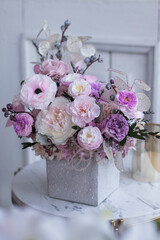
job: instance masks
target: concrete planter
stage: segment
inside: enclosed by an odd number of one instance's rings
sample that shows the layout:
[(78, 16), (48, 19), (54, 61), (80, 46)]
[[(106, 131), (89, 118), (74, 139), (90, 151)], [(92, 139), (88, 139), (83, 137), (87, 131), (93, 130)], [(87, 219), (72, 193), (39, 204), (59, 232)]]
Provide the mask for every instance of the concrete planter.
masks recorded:
[(86, 168), (84, 170), (78, 171), (74, 169), (66, 167), (66, 160), (46, 160), (47, 172), (47, 179), (48, 195), (51, 197), (63, 200), (96, 206), (100, 204), (104, 200), (115, 190), (119, 187), (119, 177), (120, 175), (113, 162), (114, 161), (108, 161), (104, 163), (97, 163), (95, 160), (91, 161), (90, 165)]

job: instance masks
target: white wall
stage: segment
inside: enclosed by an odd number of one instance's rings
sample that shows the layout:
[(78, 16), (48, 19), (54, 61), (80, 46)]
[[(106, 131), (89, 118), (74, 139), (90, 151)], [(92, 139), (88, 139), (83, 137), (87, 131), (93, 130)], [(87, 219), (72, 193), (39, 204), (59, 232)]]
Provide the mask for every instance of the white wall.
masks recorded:
[[(159, 59), (159, 55), (154, 54), (154, 47), (157, 43), (158, 39), (158, 0), (123, 0), (119, 1), (109, 0), (40, 0), (0, 0), (0, 69), (1, 92), (0, 95), (0, 109), (7, 104), (5, 103), (11, 102), (14, 95), (18, 93), (20, 80), (21, 81), (29, 71), (24, 71), (25, 67), (30, 66), (26, 63), (30, 60), (30, 46), (24, 42), (28, 54), (25, 55), (21, 46), (22, 34), (27, 38), (34, 38), (41, 27), (44, 19), (47, 20), (53, 32), (59, 32), (59, 26), (67, 19), (71, 19), (72, 23), (69, 32), (78, 35), (91, 35), (99, 48), (105, 52), (105, 61), (103, 66), (107, 69), (111, 64), (114, 68), (118, 68), (137, 77), (147, 81), (153, 80), (154, 65), (152, 59)], [(10, 189), (13, 172), (19, 167), (23, 165), (23, 155), (21, 150), (20, 142), (17, 138), (12, 128), (5, 129), (5, 120), (1, 113), (0, 122), (0, 187), (0, 206), (10, 206)], [(158, 66), (156, 69), (155, 81), (158, 81)], [(98, 73), (101, 78), (101, 66)], [(155, 93), (158, 91), (155, 87)], [(25, 57), (22, 60), (22, 55)]]

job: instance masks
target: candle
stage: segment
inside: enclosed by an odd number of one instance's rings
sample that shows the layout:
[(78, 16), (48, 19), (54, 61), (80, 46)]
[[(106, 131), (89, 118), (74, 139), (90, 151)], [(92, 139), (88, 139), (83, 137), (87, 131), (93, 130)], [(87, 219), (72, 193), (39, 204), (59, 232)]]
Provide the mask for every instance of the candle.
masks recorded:
[[(132, 168), (133, 178), (138, 181), (145, 182), (156, 182), (160, 181), (160, 140), (158, 139), (154, 136), (150, 136), (150, 138), (148, 138), (144, 141), (142, 140), (138, 140), (137, 143), (137, 149), (133, 157)], [(155, 132), (160, 131), (160, 125), (156, 124), (149, 124), (149, 127), (147, 126), (149, 132)]]

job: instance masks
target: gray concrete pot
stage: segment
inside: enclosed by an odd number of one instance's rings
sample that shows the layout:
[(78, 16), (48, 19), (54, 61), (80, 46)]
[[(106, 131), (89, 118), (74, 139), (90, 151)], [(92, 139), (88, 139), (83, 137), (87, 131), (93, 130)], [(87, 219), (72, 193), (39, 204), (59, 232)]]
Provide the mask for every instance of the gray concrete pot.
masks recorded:
[(115, 166), (113, 161), (107, 161), (104, 163), (98, 163), (92, 159), (88, 167), (80, 171), (75, 170), (77, 169), (67, 167), (67, 163), (66, 160), (46, 160), (47, 172), (47, 179), (48, 195), (53, 198), (74, 202), (96, 206), (100, 204), (104, 200), (115, 190), (119, 187), (119, 180), (120, 174)]

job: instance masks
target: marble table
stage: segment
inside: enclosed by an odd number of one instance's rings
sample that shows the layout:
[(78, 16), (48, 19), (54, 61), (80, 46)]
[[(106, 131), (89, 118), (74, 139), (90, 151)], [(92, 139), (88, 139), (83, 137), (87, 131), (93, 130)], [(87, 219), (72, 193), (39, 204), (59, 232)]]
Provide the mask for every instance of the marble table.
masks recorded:
[(160, 183), (143, 183), (137, 182), (131, 178), (130, 173), (121, 173), (120, 187), (107, 198), (103, 203), (96, 207), (74, 203), (51, 198), (47, 196), (46, 169), (46, 165), (45, 161), (39, 161), (27, 166), (24, 168), (14, 176), (12, 187), (12, 196), (15, 203), (20, 206), (24, 205), (40, 211), (58, 216), (64, 217), (71, 218), (77, 215), (82, 215), (86, 214), (91, 211), (101, 212), (110, 212), (109, 219), (112, 220), (123, 219), (124, 223), (128, 224), (132, 224), (142, 222), (150, 221), (159, 217), (160, 217)]

